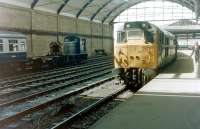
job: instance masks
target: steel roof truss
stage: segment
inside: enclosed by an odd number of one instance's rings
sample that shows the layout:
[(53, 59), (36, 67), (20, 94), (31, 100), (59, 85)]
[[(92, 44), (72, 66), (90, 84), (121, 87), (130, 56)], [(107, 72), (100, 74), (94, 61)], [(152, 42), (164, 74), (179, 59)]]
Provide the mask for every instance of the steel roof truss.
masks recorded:
[(70, 0), (65, 0), (64, 3), (63, 2), (59, 8), (58, 7), (57, 14), (61, 14), (60, 13)]
[(89, 0), (86, 2), (87, 3), (83, 5), (83, 6), (78, 12), (76, 16), (78, 18), (81, 14), (88, 6), (90, 4), (95, 0)]

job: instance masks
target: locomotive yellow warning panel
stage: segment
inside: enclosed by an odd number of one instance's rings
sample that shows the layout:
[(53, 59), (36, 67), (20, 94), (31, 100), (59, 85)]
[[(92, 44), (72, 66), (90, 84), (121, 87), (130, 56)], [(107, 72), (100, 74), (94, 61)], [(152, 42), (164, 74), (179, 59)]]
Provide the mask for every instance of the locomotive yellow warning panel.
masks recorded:
[(119, 44), (115, 45), (114, 55), (115, 61), (115, 68), (156, 68), (157, 66), (157, 48), (155, 44), (144, 44), (146, 43), (140, 44), (136, 44), (129, 43), (125, 44)]

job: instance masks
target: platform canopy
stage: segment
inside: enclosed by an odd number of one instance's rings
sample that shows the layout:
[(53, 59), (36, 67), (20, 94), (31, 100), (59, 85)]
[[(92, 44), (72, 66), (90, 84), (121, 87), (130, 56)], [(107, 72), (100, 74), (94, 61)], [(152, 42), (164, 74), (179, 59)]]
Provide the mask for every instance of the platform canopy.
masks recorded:
[[(9, 4), (33, 9), (38, 10), (46, 11), (56, 13), (60, 15), (71, 16), (76, 18), (85, 19), (93, 21), (96, 21), (104, 23), (112, 23), (113, 19), (117, 16), (122, 12), (132, 6), (145, 1), (151, 1), (149, 0), (0, 0), (1, 5), (2, 4)], [(175, 2), (192, 10), (192, 11), (196, 12), (196, 16), (198, 19), (200, 12), (200, 0), (166, 0), (168, 1)]]

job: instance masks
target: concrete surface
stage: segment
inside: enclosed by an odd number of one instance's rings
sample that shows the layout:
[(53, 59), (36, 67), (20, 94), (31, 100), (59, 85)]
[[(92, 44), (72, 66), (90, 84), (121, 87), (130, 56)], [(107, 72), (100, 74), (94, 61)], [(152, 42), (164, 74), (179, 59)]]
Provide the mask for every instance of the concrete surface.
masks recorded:
[(142, 88), (139, 92), (122, 104), (117, 107), (94, 124), (90, 129), (200, 129), (200, 93), (200, 84), (198, 64), (193, 61), (193, 57), (190, 57), (191, 51), (182, 51), (179, 55), (177, 61), (166, 69), (159, 75), (149, 83)]

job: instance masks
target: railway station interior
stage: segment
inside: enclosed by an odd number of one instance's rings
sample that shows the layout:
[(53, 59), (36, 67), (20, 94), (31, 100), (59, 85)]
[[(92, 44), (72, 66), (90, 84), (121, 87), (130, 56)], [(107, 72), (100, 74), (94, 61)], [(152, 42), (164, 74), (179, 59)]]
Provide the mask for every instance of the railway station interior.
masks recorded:
[(0, 129), (200, 129), (200, 33), (200, 0), (0, 0)]

